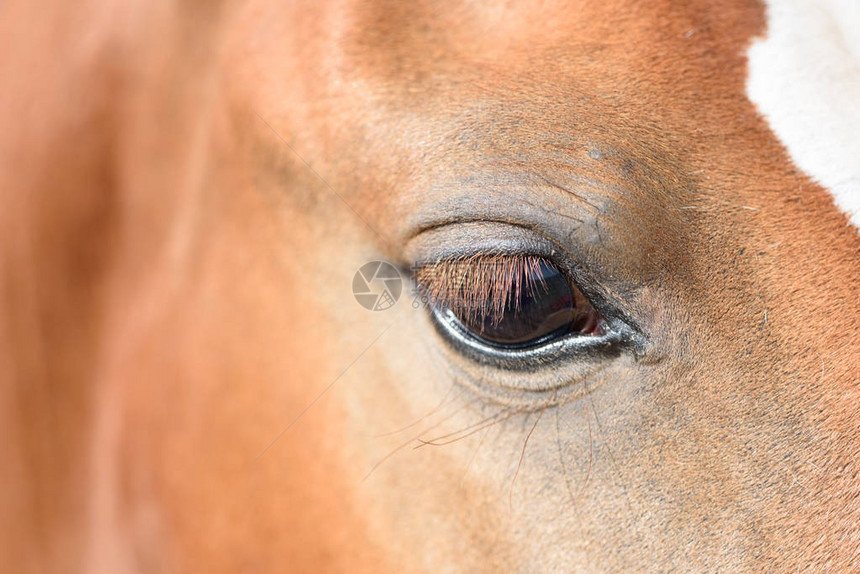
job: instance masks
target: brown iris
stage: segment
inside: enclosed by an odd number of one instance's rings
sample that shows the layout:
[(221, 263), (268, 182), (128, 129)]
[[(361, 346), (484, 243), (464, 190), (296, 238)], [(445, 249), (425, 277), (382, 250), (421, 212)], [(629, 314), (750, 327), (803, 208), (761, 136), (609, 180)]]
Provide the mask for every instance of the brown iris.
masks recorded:
[(602, 319), (583, 295), (554, 264), (543, 258), (524, 255), (479, 255), (467, 258), (442, 260), (419, 270), (417, 278), (429, 294), (429, 300), (439, 308), (448, 308), (467, 331), (476, 337), (498, 346), (520, 347), (536, 345), (567, 334), (586, 336), (602, 334)]

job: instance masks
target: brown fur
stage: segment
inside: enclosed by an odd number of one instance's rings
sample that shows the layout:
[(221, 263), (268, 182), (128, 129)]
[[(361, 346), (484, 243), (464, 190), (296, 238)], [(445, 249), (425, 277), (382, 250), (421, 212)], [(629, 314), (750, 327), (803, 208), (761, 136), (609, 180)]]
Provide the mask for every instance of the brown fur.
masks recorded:
[[(692, 571), (845, 571), (859, 568), (858, 353), (860, 346), (860, 240), (824, 190), (799, 171), (744, 93), (746, 47), (764, 31), (764, 9), (754, 1), (402, 2), (359, 0), (326, 3), (253, 1), (246, 3), (90, 2), (78, 7), (9, 1), (0, 8), (0, 126), (0, 374), (0, 561), (20, 572), (69, 572)], [(351, 275), (366, 260), (387, 258), (406, 266), (429, 250), (421, 231), (464, 222), (510, 222), (554, 237), (636, 321), (649, 340), (641, 356), (623, 355), (575, 377), (559, 370), (552, 381), (580, 385), (584, 391), (553, 405), (504, 404), (525, 375), (476, 368), (457, 355), (404, 300), (391, 312), (370, 313), (351, 300)], [(506, 389), (488, 401), (480, 388)]]

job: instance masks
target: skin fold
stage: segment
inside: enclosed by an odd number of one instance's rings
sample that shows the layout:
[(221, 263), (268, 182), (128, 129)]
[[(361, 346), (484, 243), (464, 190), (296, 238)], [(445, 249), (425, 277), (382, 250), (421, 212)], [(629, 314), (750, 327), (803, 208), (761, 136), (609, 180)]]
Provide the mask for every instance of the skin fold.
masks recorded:
[[(768, 37), (766, 6), (753, 1), (391, 2), (120, 2), (98, 0), (76, 5), (9, 2), (0, 7), (0, 126), (0, 457), (0, 560), (21, 572), (378, 572), (851, 571), (860, 561), (858, 456), (860, 313), (860, 237), (829, 191), (800, 166), (747, 93), (748, 48)], [(560, 358), (494, 363), (466, 353), (446, 337), (427, 310), (413, 307), (411, 266), (458, 251), (503, 245), (516, 249), (545, 249), (628, 338), (610, 353), (572, 350)], [(373, 313), (357, 303), (351, 289), (355, 270), (371, 260), (388, 260), (404, 275), (403, 295), (393, 308)]]

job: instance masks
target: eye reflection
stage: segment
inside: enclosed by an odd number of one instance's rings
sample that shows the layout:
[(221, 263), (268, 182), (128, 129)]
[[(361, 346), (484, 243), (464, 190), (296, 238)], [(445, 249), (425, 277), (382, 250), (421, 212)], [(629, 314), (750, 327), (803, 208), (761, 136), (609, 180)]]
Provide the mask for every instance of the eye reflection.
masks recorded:
[(521, 282), (528, 287), (517, 289), (513, 284), (509, 290), (509, 295), (500, 311), (489, 308), (491, 301), (484, 302), (485, 307), (476, 313), (454, 313), (465, 327), (480, 337), (496, 344), (518, 346), (535, 343), (540, 340), (569, 333), (588, 335), (596, 334), (600, 318), (578, 289), (570, 286), (565, 276), (548, 262), (540, 261), (531, 279)]
[(590, 336), (603, 334), (603, 320), (584, 296), (555, 265), (545, 259), (531, 256), (514, 255), (510, 256), (478, 256), (467, 259), (439, 262), (419, 272), (418, 280), (426, 284), (434, 303), (443, 309), (447, 308), (460, 324), (461, 328), (473, 336), (494, 346), (516, 348), (536, 346), (566, 335)]

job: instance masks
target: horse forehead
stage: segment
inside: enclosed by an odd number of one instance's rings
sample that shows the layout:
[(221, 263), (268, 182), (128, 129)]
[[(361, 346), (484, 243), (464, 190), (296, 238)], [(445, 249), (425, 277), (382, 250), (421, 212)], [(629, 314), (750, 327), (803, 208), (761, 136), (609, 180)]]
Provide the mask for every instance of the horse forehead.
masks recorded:
[[(670, 3), (662, 1), (608, 0), (604, 2), (548, 2), (536, 7), (533, 3), (484, 1), (461, 5), (451, 10), (431, 9), (423, 3), (390, 4), (376, 1), (353, 2), (336, 20), (324, 65), (332, 65), (325, 75), (338, 78), (331, 84), (345, 90), (340, 99), (353, 102), (352, 111), (377, 125), (415, 120), (427, 125), (466, 130), (478, 126), (488, 141), (500, 135), (499, 125), (505, 124), (505, 134), (513, 134), (511, 126), (530, 135), (517, 141), (522, 146), (543, 139), (566, 139), (600, 132), (617, 141), (653, 143), (668, 134), (688, 139), (726, 130), (726, 108), (742, 118), (740, 107), (748, 105), (743, 89), (743, 52), (753, 37), (763, 31), (763, 11), (756, 1)], [(307, 74), (320, 76), (318, 65)]]
[(860, 227), (860, 108), (860, 37), (860, 4), (853, 0), (772, 0), (767, 3), (768, 32), (766, 36), (755, 43), (749, 51), (748, 94), (786, 148), (795, 164), (830, 192), (835, 202), (848, 216), (855, 227)]
[[(344, 57), (345, 67), (362, 73), (379, 74), (388, 83), (407, 80), (411, 83), (433, 77), (449, 79), (463, 73), (474, 79), (477, 67), (497, 81), (491, 89), (536, 88), (528, 80), (538, 78), (549, 84), (558, 79), (575, 76), (585, 83), (607, 78), (606, 88), (620, 88), (625, 77), (611, 75), (615, 71), (635, 76), (660, 77), (671, 76), (676, 80), (708, 80), (707, 66), (691, 65), (692, 60), (710, 57), (711, 68), (720, 59), (737, 55), (739, 43), (745, 43), (762, 29), (762, 9), (756, 0), (674, 3), (664, 0), (549, 1), (540, 3), (494, 0), (449, 5), (419, 2), (393, 4), (376, 0), (351, 1), (332, 21), (333, 51)], [(526, 72), (527, 76), (518, 86), (515, 79)], [(457, 84), (463, 92), (468, 86)]]
[(538, 3), (522, 0), (483, 0), (465, 3), (451, 1), (396, 3), (382, 0), (349, 0), (333, 9), (338, 14), (330, 20), (339, 33), (351, 29), (360, 35), (359, 42), (362, 49), (380, 48), (387, 52), (398, 51), (398, 46), (411, 46), (432, 43), (438, 56), (440, 48), (452, 48), (462, 54), (478, 51), (484, 55), (498, 53), (509, 57), (516, 51), (528, 51), (531, 47), (552, 44), (563, 38), (575, 44), (621, 42), (628, 46), (632, 39), (650, 31), (665, 31), (682, 26), (675, 31), (687, 38), (703, 27), (729, 29), (750, 20), (750, 14), (760, 11), (760, 4), (754, 0), (719, 0), (712, 2), (697, 0), (681, 3), (664, 0), (608, 0), (597, 2), (590, 0), (549, 0)]

